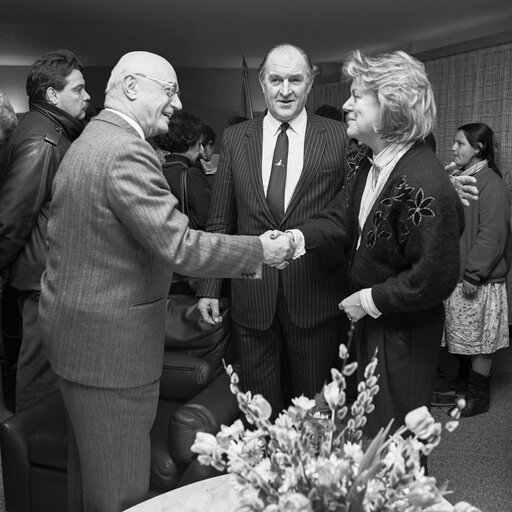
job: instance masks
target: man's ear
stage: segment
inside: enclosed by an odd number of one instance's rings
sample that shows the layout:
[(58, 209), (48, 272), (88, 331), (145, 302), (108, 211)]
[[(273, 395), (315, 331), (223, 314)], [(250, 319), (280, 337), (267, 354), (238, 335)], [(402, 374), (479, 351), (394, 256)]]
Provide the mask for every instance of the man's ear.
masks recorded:
[(59, 102), (59, 98), (58, 91), (52, 87), (48, 87), (46, 91), (46, 101), (55, 106), (58, 106)]
[(309, 81), (308, 92), (307, 90), (308, 96), (312, 88), (314, 82), (314, 78), (311, 78)]
[(129, 99), (132, 101), (136, 99), (138, 91), (138, 86), (137, 81), (133, 75), (128, 75), (124, 77), (122, 87), (123, 87), (123, 91), (127, 97)]

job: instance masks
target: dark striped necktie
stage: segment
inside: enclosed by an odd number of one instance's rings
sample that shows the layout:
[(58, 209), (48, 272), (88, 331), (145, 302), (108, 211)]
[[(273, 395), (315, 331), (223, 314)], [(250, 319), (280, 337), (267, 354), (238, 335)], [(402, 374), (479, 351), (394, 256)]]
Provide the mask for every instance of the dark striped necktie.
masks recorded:
[(278, 135), (273, 156), (271, 173), (267, 191), (267, 201), (270, 211), (279, 224), (284, 216), (284, 205), (286, 178), (288, 151), (288, 137), (286, 132), (290, 125), (287, 123), (282, 123), (280, 127), (280, 132)]

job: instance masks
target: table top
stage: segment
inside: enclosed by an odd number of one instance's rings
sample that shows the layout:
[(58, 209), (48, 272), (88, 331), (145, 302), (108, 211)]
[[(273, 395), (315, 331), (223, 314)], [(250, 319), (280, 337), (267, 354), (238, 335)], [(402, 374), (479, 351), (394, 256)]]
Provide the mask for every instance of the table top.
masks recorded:
[(181, 487), (158, 496), (126, 510), (125, 512), (196, 512), (205, 510), (207, 505), (209, 510), (217, 512), (232, 512), (239, 507), (239, 502), (231, 482), (231, 475), (226, 474), (197, 482)]
[[(207, 510), (218, 512), (233, 512), (240, 508), (240, 504), (235, 492), (231, 474), (226, 474), (197, 482), (165, 493), (126, 510), (125, 512), (197, 512)], [(448, 501), (444, 501), (430, 508), (424, 512), (453, 512), (453, 507)]]

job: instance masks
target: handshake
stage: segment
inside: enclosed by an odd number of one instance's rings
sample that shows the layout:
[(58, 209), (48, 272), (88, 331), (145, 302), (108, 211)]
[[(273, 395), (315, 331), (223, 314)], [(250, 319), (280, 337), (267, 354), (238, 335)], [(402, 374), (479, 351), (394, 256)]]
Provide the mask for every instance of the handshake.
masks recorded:
[(280, 269), (285, 268), (288, 264), (288, 260), (294, 256), (296, 249), (296, 245), (292, 233), (286, 233), (276, 230), (270, 230), (259, 236), (263, 246), (263, 254), (264, 258), (263, 262), (268, 265)]

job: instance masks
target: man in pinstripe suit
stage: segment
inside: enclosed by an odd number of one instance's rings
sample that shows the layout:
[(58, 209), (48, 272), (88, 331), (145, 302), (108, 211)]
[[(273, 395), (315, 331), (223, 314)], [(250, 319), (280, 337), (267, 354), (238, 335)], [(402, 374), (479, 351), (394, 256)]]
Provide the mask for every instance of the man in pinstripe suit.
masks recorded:
[(174, 270), (186, 275), (231, 277), (254, 281), (261, 273), (262, 263), (278, 263), (291, 254), (284, 237), (231, 237), (189, 230), (187, 217), (178, 212), (176, 199), (170, 192), (156, 154), (144, 138), (167, 132), (170, 115), (181, 108), (176, 73), (166, 60), (148, 52), (133, 52), (123, 56), (112, 72), (106, 91), (105, 110), (91, 121), (66, 155), (55, 177), (51, 212), (48, 226), (49, 252), (47, 266), (42, 281), (40, 313), (44, 341), (50, 363), (58, 378), (68, 417), (69, 446), (68, 481), (70, 512), (117, 512), (147, 498), (150, 472), (150, 431), (156, 412), (163, 359), (166, 298)]
[[(343, 123), (306, 113), (305, 104), (314, 79), (315, 70), (308, 56), (300, 48), (284, 43), (274, 48), (267, 54), (260, 67), (259, 77), (268, 110), (264, 118), (247, 121), (225, 129), (207, 230), (221, 233), (258, 234), (270, 229), (285, 231), (298, 225), (318, 213), (343, 186), (347, 138)], [(346, 277), (341, 255), (335, 252), (316, 255), (311, 252), (293, 261), (281, 271), (275, 268), (264, 268), (262, 280), (257, 282), (232, 281), (232, 314), (242, 368), (243, 386), (255, 393), (261, 393), (271, 403), (275, 417), (286, 404), (281, 368), (285, 366), (290, 373), (293, 394), (313, 397), (321, 388), (336, 360), (338, 345), (345, 337), (347, 326), (337, 307), (340, 298), (345, 296)], [(289, 140), (284, 197), (284, 216), (278, 219), (272, 214), (267, 201), (274, 149), (281, 123), (288, 123), (286, 130)], [(204, 319), (212, 323), (220, 321), (218, 303), (221, 283), (217, 280), (203, 280), (198, 290), (199, 306)]]

